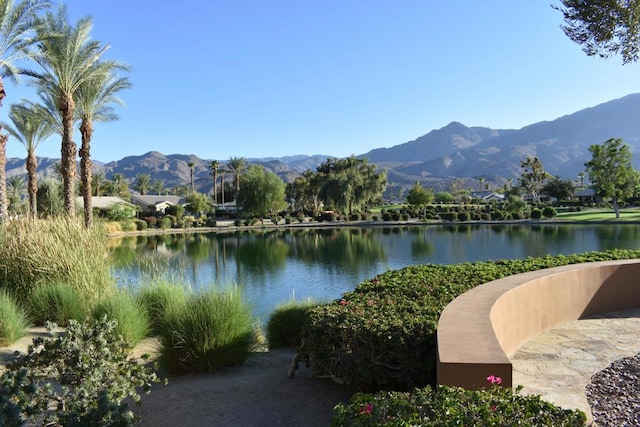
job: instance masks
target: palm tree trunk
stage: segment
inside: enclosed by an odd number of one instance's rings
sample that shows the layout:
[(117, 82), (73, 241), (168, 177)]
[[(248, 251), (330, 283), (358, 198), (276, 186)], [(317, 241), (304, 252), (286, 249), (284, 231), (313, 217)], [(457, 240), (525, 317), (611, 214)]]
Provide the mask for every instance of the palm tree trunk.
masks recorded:
[(82, 186), (82, 193), (84, 205), (84, 213), (85, 227), (90, 228), (93, 224), (92, 197), (92, 162), (90, 156), (90, 144), (93, 130), (91, 122), (83, 120), (80, 129), (82, 141), (81, 145), (80, 154), (81, 161), (80, 164), (80, 171)]
[[(8, 204), (6, 184), (6, 144), (8, 140), (8, 135), (4, 135), (0, 134), (0, 223), (5, 222), (8, 218)], [(4, 94), (4, 90), (2, 87), (2, 91), (0, 94)], [(0, 100), (2, 99), (0, 96)]]
[(64, 207), (66, 214), (70, 217), (75, 217), (75, 206), (74, 199), (75, 193), (76, 165), (77, 147), (73, 140), (73, 120), (75, 105), (72, 98), (65, 94), (61, 94), (58, 107), (61, 113), (62, 119), (63, 129), (61, 149), (61, 168), (63, 183), (63, 189)]
[(37, 167), (37, 161), (34, 149), (29, 149), (28, 154), (27, 152), (26, 166), (28, 178), (28, 186), (27, 186), (29, 197), (29, 216), (34, 220), (37, 216), (37, 173), (36, 175)]

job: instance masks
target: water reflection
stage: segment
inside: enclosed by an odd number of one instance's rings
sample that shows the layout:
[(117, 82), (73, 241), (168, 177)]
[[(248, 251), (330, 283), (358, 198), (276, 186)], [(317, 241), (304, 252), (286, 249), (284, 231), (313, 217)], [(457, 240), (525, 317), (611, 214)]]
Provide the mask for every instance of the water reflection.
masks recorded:
[(305, 228), (282, 230), (243, 231), (215, 234), (182, 234), (118, 238), (110, 241), (114, 260), (114, 271), (120, 282), (132, 286), (156, 273), (168, 273), (174, 277), (178, 276), (197, 288), (215, 283), (224, 284), (236, 283), (242, 285), (248, 298), (253, 302), (259, 315), (265, 315), (277, 304), (293, 298), (335, 299), (362, 281), (388, 269), (397, 269), (413, 264), (436, 263), (444, 264), (470, 261), (564, 254), (619, 248), (638, 248), (640, 241), (640, 227), (633, 225), (552, 225), (461, 225), (354, 228)]

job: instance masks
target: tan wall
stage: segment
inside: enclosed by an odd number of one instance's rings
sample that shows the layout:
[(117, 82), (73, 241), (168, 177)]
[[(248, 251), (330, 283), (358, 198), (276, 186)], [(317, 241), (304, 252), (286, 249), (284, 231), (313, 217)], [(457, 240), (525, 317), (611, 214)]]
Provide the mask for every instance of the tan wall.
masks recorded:
[(540, 333), (562, 323), (597, 314), (640, 307), (640, 260), (625, 260), (581, 264), (560, 267), (515, 275), (479, 286), (460, 296), (447, 306), (440, 317), (437, 334), (438, 340), (438, 384), (460, 386), (471, 390), (488, 386), (486, 376), (493, 375), (502, 377), (504, 386), (512, 387), (512, 366), (508, 358), (526, 342)]

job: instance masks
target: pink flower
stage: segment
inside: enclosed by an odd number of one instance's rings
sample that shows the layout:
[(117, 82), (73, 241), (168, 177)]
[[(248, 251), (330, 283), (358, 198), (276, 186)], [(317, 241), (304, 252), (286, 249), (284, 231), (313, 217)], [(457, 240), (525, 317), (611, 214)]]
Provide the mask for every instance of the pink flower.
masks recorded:
[(343, 306), (348, 304), (348, 301), (344, 300), (341, 300), (340, 302), (340, 306), (341, 305)]
[(491, 405), (491, 411), (494, 412), (498, 409), (497, 408), (496, 405)]
[(360, 408), (360, 413), (363, 414), (371, 415), (373, 410), (373, 406), (372, 403), (367, 403), (364, 407)]
[(500, 385), (502, 381), (502, 379), (493, 375), (491, 375), (486, 378), (489, 383), (493, 385)]

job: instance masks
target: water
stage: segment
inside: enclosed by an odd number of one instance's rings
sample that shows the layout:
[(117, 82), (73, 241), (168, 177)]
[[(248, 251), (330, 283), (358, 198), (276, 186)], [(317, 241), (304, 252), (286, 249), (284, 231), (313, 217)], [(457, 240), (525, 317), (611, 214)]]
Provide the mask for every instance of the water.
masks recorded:
[(446, 225), (355, 228), (313, 228), (225, 233), (148, 236), (114, 239), (115, 275), (122, 286), (135, 287), (155, 273), (165, 273), (196, 288), (238, 284), (259, 318), (264, 320), (277, 305), (292, 299), (332, 300), (353, 289), (359, 283), (387, 270), (428, 263), (449, 264), (469, 261), (507, 259), (587, 252), (618, 248), (635, 249), (640, 248), (640, 225), (555, 225)]

